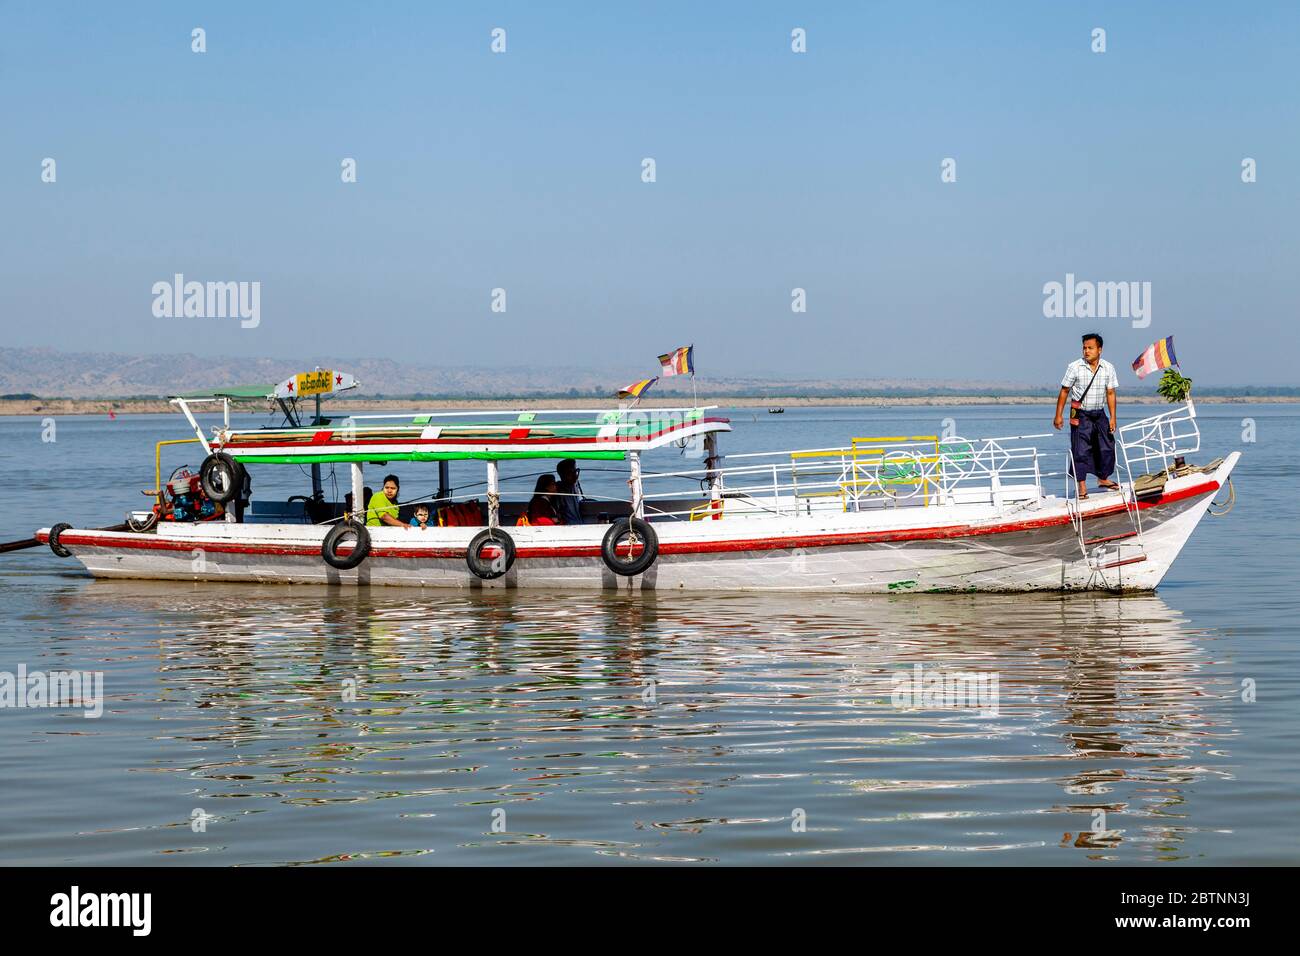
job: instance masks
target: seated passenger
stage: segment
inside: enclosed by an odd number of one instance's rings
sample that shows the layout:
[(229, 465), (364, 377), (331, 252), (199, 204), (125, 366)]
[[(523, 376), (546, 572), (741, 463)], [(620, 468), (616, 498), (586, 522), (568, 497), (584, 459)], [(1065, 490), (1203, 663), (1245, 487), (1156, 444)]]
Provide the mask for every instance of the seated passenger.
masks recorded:
[(412, 527), (417, 527), (425, 530), (429, 525), (429, 509), (426, 505), (420, 504), (415, 507), (414, 515), (410, 523)]
[(535, 492), (519, 522), (521, 524), (548, 526), (553, 526), (559, 524), (552, 500), (557, 488), (557, 484), (554, 476), (550, 474), (539, 475), (535, 488)]
[(583, 523), (581, 508), (582, 491), (578, 478), (580, 470), (573, 459), (565, 459), (557, 465), (559, 480), (557, 484), (557, 496), (555, 500), (555, 508), (559, 522), (565, 525), (578, 525)]
[(400, 486), (397, 476), (390, 474), (385, 477), (381, 490), (370, 497), (366, 517), (366, 526), (379, 526), (384, 525), (403, 528), (409, 527), (401, 522), (398, 516), (399, 509), (397, 501)]

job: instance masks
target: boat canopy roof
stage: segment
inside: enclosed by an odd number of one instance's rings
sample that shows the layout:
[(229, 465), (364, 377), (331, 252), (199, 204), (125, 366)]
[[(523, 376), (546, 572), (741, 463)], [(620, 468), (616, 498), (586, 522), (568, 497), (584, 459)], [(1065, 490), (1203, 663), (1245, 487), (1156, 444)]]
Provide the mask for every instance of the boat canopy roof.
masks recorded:
[(322, 397), (358, 387), (359, 383), (352, 374), (338, 370), (317, 368), (311, 371), (298, 373), (279, 383), (239, 385), (174, 395), (174, 399), (190, 401), (237, 400), (293, 400), (309, 397)]
[(190, 392), (174, 396), (172, 398), (193, 401), (228, 399), (233, 400), (266, 400), (276, 387), (273, 383), (259, 385), (241, 385)]
[(386, 414), (323, 418), (308, 426), (283, 428), (219, 429), (212, 446), (243, 463), (298, 463), (535, 459), (539, 458), (624, 459), (628, 452), (640, 452), (731, 429), (730, 420), (705, 414), (717, 405), (688, 408), (647, 409), (623, 408), (609, 411), (573, 410), (453, 411), (410, 415)]

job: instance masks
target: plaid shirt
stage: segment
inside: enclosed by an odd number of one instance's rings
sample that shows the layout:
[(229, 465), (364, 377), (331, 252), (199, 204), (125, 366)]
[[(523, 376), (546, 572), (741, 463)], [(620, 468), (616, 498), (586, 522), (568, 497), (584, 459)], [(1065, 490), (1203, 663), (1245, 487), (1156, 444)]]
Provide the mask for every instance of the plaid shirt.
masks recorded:
[(1061, 387), (1070, 389), (1070, 401), (1078, 401), (1087, 388), (1087, 395), (1082, 398), (1082, 409), (1088, 411), (1106, 409), (1106, 393), (1108, 389), (1116, 389), (1119, 384), (1114, 366), (1104, 359), (1100, 359), (1095, 381), (1089, 386), (1089, 382), (1093, 376), (1093, 370), (1082, 358), (1070, 363), (1061, 382)]

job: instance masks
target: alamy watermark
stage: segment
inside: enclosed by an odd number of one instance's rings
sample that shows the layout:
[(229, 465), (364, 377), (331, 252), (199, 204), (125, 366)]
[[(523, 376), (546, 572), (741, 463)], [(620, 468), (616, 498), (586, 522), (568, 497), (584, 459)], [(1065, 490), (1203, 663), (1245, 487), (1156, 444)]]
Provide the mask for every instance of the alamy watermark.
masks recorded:
[(1132, 328), (1147, 328), (1151, 323), (1151, 281), (1094, 282), (1087, 280), (1077, 281), (1073, 273), (1067, 273), (1064, 282), (1050, 281), (1043, 285), (1042, 290), (1044, 296), (1043, 313), (1046, 318), (1117, 318), (1132, 319)]
[(161, 281), (154, 283), (151, 290), (154, 297), (152, 313), (157, 318), (240, 318), (241, 328), (256, 328), (260, 323), (260, 281), (214, 282), (186, 281), (183, 274), (177, 272), (171, 282)]
[(892, 677), (893, 688), (892, 699), (893, 706), (900, 709), (974, 709), (987, 716), (995, 717), (999, 716), (999, 699), (998, 676), (996, 672), (950, 671), (943, 668), (926, 667), (916, 662), (911, 670), (897, 670)]
[(15, 708), (81, 708), (85, 718), (99, 718), (103, 712), (103, 672), (93, 671), (28, 671), (25, 664), (20, 664), (16, 672), (0, 671), (0, 709)]

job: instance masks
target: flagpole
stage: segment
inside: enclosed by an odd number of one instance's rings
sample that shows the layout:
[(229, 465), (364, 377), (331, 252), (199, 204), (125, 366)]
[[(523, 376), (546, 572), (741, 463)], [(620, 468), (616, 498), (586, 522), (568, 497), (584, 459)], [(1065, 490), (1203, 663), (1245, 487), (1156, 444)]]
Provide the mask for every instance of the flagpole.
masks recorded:
[(690, 358), (694, 407), (699, 408), (697, 387), (696, 386), (693, 357), (693, 342), (689, 347), (688, 354)]

